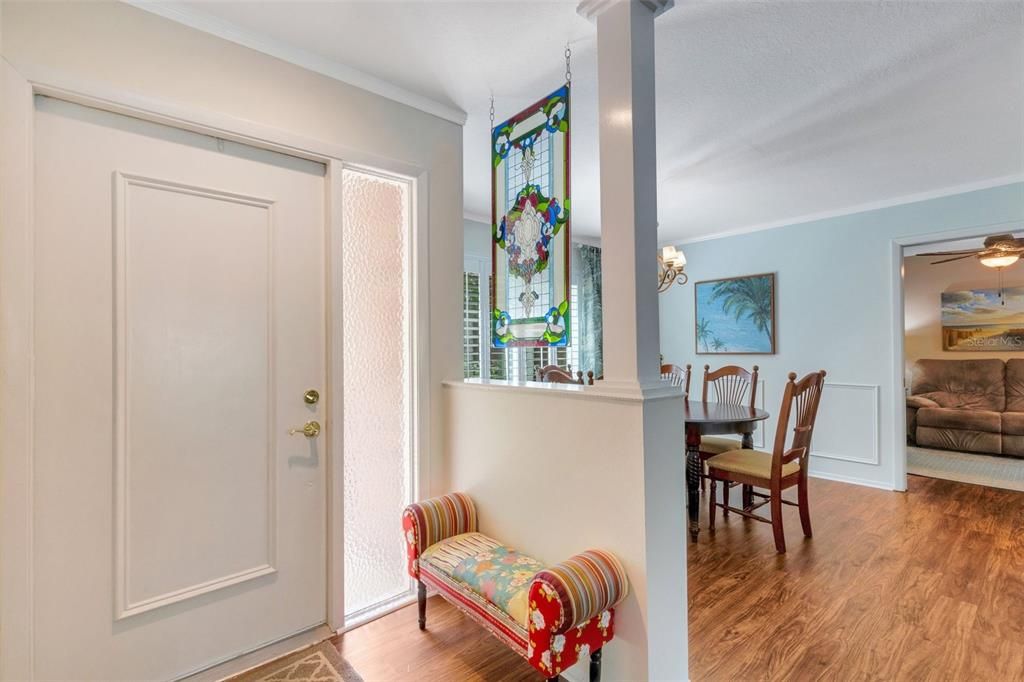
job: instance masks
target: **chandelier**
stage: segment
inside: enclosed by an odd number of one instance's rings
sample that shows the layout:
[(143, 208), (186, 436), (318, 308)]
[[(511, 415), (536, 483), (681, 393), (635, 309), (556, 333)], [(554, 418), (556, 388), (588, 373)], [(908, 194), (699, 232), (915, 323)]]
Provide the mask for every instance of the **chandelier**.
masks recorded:
[(686, 259), (682, 251), (677, 250), (674, 246), (666, 246), (659, 251), (658, 258), (658, 292), (662, 293), (666, 291), (675, 283), (683, 285), (689, 280), (685, 272)]

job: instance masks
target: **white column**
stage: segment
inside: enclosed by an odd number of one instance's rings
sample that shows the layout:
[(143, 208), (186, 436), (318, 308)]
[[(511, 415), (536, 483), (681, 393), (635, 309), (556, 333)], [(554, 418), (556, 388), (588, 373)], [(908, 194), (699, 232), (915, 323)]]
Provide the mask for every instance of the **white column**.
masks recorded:
[(657, 384), (659, 377), (659, 316), (656, 281), (657, 267), (657, 226), (654, 29), (654, 17), (672, 6), (672, 0), (587, 0), (579, 5), (579, 13), (597, 24), (599, 111), (604, 357), (606, 388), (636, 391)]
[[(683, 409), (682, 393), (659, 382), (659, 320), (657, 284), (657, 233), (654, 31), (654, 17), (672, 6), (672, 0), (584, 0), (578, 11), (597, 23), (598, 65), (605, 386), (601, 390), (634, 393), (642, 406), (642, 441), (634, 446), (643, 454), (644, 581), (640, 581), (637, 596), (643, 615), (648, 680), (684, 680), (688, 678), (686, 529)], [(623, 622), (620, 636), (636, 638), (641, 634), (628, 630), (636, 624)]]

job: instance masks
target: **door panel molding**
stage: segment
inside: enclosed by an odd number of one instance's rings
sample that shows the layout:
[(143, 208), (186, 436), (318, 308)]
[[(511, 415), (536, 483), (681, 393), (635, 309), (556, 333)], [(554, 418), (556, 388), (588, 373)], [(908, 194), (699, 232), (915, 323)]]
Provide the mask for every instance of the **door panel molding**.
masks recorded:
[[(114, 284), (114, 473), (114, 608), (115, 620), (120, 620), (277, 572), (276, 566), (277, 514), (275, 447), (276, 404), (274, 350), (273, 274), (274, 270), (273, 237), (274, 221), (273, 200), (137, 174), (114, 172), (113, 199), (113, 242), (114, 248), (112, 280)], [(132, 595), (131, 585), (141, 582), (132, 570), (134, 554), (128, 531), (138, 522), (133, 523), (130, 468), (133, 449), (132, 432), (132, 338), (129, 334), (133, 293), (130, 273), (133, 267), (129, 245), (133, 230), (131, 207), (134, 187), (259, 209), (265, 213), (262, 256), (265, 273), (265, 292), (263, 297), (265, 328), (265, 411), (266, 431), (264, 436), (265, 498), (264, 559), (251, 566), (174, 588), (143, 595)], [(141, 561), (149, 565), (163, 563), (158, 561)]]

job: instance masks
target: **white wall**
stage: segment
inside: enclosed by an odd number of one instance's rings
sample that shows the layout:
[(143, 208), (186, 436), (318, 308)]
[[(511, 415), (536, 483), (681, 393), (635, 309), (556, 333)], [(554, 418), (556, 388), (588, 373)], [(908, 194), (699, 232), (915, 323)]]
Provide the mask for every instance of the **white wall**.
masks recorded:
[[(828, 372), (815, 439), (812, 474), (890, 488), (894, 477), (894, 432), (903, 406), (893, 404), (893, 322), (891, 274), (892, 239), (1024, 220), (1024, 184), (1017, 184), (741, 235), (681, 245), (687, 257), (690, 282), (684, 287), (675, 286), (661, 297), (661, 349), (667, 362), (717, 366), (722, 364), (761, 365), (768, 411), (776, 414), (787, 372), (802, 374), (824, 367)], [(716, 356), (695, 354), (693, 282), (763, 272), (777, 272), (777, 355)], [(877, 453), (878, 464), (865, 462)]]
[[(904, 259), (905, 335), (904, 348), (906, 380), (909, 384), (913, 361), (922, 358), (980, 359), (995, 358), (1004, 360), (1021, 354), (1001, 352), (967, 352), (943, 351), (941, 329), (941, 293), (946, 292), (999, 288), (997, 270), (983, 266), (975, 257), (942, 264), (930, 265), (943, 257), (931, 256), (913, 256)], [(1002, 278), (1003, 287), (1024, 287), (1024, 264), (1017, 264), (1004, 270)], [(939, 243), (934, 250), (947, 250)]]
[[(441, 381), (460, 376), (462, 213), (462, 128), (453, 123), (118, 2), (5, 2), (1, 4), (3, 57), (17, 68), (43, 68), (84, 81), (176, 104), (184, 108), (220, 113), (353, 150), (363, 157), (396, 161), (428, 172), (428, 224), (417, 227), (429, 240), (429, 386), (431, 398), (429, 453), (441, 452)], [(424, 483), (428, 493), (438, 490), (431, 457), (424, 460)]]
[[(589, 548), (602, 548), (617, 555), (629, 575), (631, 594), (616, 610), (616, 635), (603, 657), (604, 677), (611, 680), (686, 679), (687, 654), (685, 601), (687, 597), (684, 457), (681, 400), (625, 400), (599, 396), (590, 388), (555, 386), (537, 388), (474, 385), (454, 382), (445, 389), (447, 414), (446, 475), (449, 489), (467, 491), (477, 503), (482, 531), (552, 564)], [(491, 263), (490, 225), (465, 219), (465, 259), (489, 274)], [(571, 681), (588, 679), (585, 660), (563, 676)], [(647, 442), (660, 437), (664, 442)]]
[[(683, 446), (682, 399), (636, 401), (597, 396), (590, 387), (517, 388), (454, 382), (445, 389), (449, 437), (447, 475), (452, 490), (467, 491), (477, 504), (481, 531), (533, 555), (545, 563), (556, 563), (590, 547), (612, 551), (623, 563), (629, 577), (631, 594), (616, 610), (615, 637), (603, 658), (605, 680), (640, 680), (649, 678), (648, 647), (673, 661), (659, 661), (661, 669), (686, 670), (686, 627), (685, 494), (682, 450)], [(566, 676), (571, 680), (586, 680), (585, 667), (577, 666)], [(671, 442), (645, 443), (645, 433), (661, 433)], [(645, 424), (645, 420), (677, 425), (670, 429)], [(659, 633), (672, 637), (672, 642), (656, 642)], [(648, 593), (648, 578), (660, 586)], [(686, 679), (683, 672), (664, 679)]]

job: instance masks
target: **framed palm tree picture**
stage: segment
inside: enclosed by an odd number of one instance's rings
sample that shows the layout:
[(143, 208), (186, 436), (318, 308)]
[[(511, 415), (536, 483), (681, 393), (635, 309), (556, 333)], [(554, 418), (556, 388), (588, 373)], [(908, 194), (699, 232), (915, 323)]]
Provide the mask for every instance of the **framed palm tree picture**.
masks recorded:
[(776, 334), (775, 323), (775, 273), (766, 273), (732, 278), (695, 282), (695, 344), (697, 354), (774, 354)]

